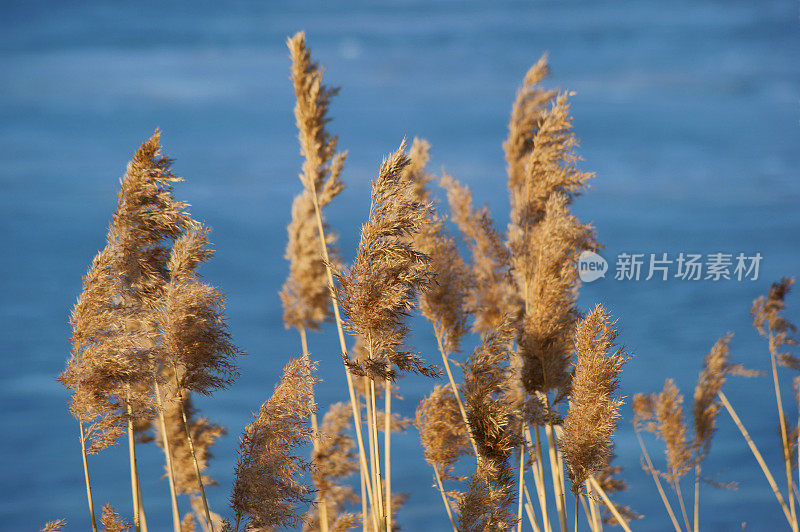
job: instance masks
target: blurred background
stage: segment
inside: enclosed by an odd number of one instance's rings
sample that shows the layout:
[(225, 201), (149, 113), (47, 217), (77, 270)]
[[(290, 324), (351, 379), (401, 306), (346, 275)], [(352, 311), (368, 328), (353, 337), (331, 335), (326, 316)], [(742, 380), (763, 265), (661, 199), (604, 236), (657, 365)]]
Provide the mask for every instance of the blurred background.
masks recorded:
[[(69, 351), (67, 317), (92, 256), (101, 248), (128, 157), (159, 126), (165, 147), (186, 182), (176, 186), (176, 197), (191, 202), (193, 215), (211, 226), (217, 257), (203, 268), (204, 277), (227, 293), (231, 332), (245, 351), (238, 383), (210, 400), (197, 400), (202, 413), (230, 430), (217, 444), (210, 473), (220, 484), (208, 490), (212, 508), (226, 516), (238, 435), (252, 412), (268, 397), (283, 365), (300, 351), (296, 333), (283, 329), (278, 291), (288, 270), (283, 254), (292, 197), (300, 190), (298, 153), (285, 38), (306, 29), (315, 59), (325, 65), (327, 83), (343, 87), (332, 107), (331, 129), (350, 153), (343, 176), (349, 188), (329, 209), (329, 221), (339, 232), (343, 258), (352, 258), (360, 225), (368, 214), (368, 189), (382, 156), (395, 149), (403, 137), (425, 136), (432, 144), (431, 171), (447, 170), (472, 188), (477, 204), (488, 203), (501, 228), (509, 221), (502, 144), (515, 91), (530, 64), (549, 50), (553, 75), (548, 85), (575, 91), (572, 106), (584, 169), (596, 172), (592, 190), (575, 202), (576, 213), (596, 226), (612, 269), (617, 253), (762, 253), (758, 281), (615, 281), (611, 275), (582, 287), (581, 308), (603, 302), (619, 320), (622, 341), (638, 355), (624, 370), (622, 393), (655, 392), (672, 376), (689, 399), (703, 357), (718, 337), (733, 330), (732, 356), (753, 368), (768, 369), (769, 352), (750, 325), (749, 306), (775, 279), (800, 272), (800, 184), (797, 173), (800, 163), (800, 26), (796, 1), (590, 1), (564, 2), (194, 2), (3, 2), (0, 6), (0, 274), (0, 424), (5, 427), (0, 443), (0, 522), (5, 530), (38, 530), (45, 520), (66, 517), (69, 531), (89, 528), (76, 426), (66, 409), (67, 394), (55, 380)], [(706, 530), (772, 530), (786, 523), (743, 439), (724, 412), (704, 473), (716, 480), (740, 483), (737, 492), (704, 488), (701, 522)], [(398, 519), (405, 530), (449, 530), (414, 428), (393, 440), (394, 486), (411, 494)], [(733, 379), (726, 390), (779, 479), (781, 461), (773, 392), (768, 379)], [(646, 516), (634, 529), (665, 530), (670, 524), (650, 478), (643, 472), (627, 406), (616, 438), (618, 461), (631, 488), (617, 498)], [(127, 456), (122, 445), (90, 459), (97, 506), (108, 502), (130, 516)], [(139, 451), (147, 517), (152, 529), (168, 527), (169, 501), (160, 452), (152, 447)], [(332, 329), (310, 336), (312, 355), (321, 361), (318, 401), (324, 406), (347, 397)], [(435, 383), (420, 377), (403, 379), (397, 408), (408, 417)], [(420, 323), (411, 342), (430, 360), (438, 358), (428, 325)], [(800, 322), (800, 297), (790, 295), (788, 317)], [(785, 374), (786, 406), (792, 419), (796, 406)], [(661, 463), (661, 446), (649, 441), (651, 454)]]

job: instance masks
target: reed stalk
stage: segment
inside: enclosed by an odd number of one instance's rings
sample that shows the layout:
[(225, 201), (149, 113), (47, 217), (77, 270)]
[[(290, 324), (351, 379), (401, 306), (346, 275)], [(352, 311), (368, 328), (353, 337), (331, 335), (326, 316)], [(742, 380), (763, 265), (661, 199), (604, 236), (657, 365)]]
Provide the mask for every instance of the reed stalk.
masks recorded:
[(789, 504), (791, 520), (791, 527), (794, 532), (798, 532), (798, 525), (792, 486), (793, 482), (793, 476), (791, 458), (791, 450), (788, 437), (787, 424), (783, 407), (780, 386), (777, 372), (776, 351), (773, 334), (770, 330), (768, 340), (771, 362), (772, 375), (781, 433), (781, 440), (789, 498)]
[(375, 488), (375, 498), (377, 502), (378, 518), (381, 525), (378, 530), (384, 529), (386, 522), (386, 508), (382, 493), (383, 481), (381, 471), (381, 464), (378, 431), (376, 396), (375, 383), (374, 378), (369, 378), (369, 398), (371, 410), (369, 429), (372, 431), (373, 435), (375, 449), (374, 464)]
[(560, 470), (557, 454), (557, 444), (552, 425), (548, 423), (545, 426), (545, 430), (548, 441), (548, 453), (550, 461), (552, 481), (555, 493), (556, 503), (560, 526), (562, 532), (567, 532), (567, 522), (564, 483), (561, 479)]
[(535, 457), (532, 456), (535, 471), (534, 479), (537, 489), (540, 508), (542, 515), (543, 526), (546, 532), (552, 532), (548, 515), (546, 491), (544, 483), (543, 460), (538, 426), (535, 426), (535, 433), (536, 437), (534, 442), (531, 436), (530, 427), (526, 425), (526, 437), (528, 445), (532, 448), (532, 454), (535, 453)]
[(176, 391), (181, 409), (182, 419), (189, 448), (191, 454), (203, 504), (206, 519), (210, 528), (211, 532), (214, 532), (214, 527), (209, 508), (206, 496), (199, 465), (189, 427), (187, 416), (180, 384), (178, 377), (177, 367), (173, 366), (176, 387)]
[(94, 509), (92, 491), (88, 467), (87, 454), (85, 443), (85, 434), (82, 421), (79, 418), (80, 438), (82, 453), (82, 457), (84, 472), (88, 505), (93, 532), (97, 532), (96, 518)]
[(367, 431), (369, 447), (369, 458), (370, 462), (369, 473), (372, 484), (376, 491), (371, 501), (371, 511), (375, 529), (379, 531), (378, 524), (382, 519), (379, 508), (380, 507), (377, 501), (378, 492), (382, 489), (376, 475), (376, 462), (378, 459), (378, 446), (375, 433), (372, 429), (373, 409), (373, 405), (370, 392), (371, 386), (370, 381), (368, 377), (363, 377), (364, 381), (366, 411), (367, 423)]
[(167, 468), (167, 472), (170, 490), (173, 525), (174, 532), (181, 532), (181, 520), (178, 507), (173, 468), (172, 456), (163, 409), (163, 402), (159, 384), (156, 379), (154, 386), (158, 408), (159, 418), (164, 446), (164, 450)]
[(573, 524), (573, 528), (574, 532), (578, 532), (578, 528), (579, 506), (579, 496), (576, 492), (574, 495), (574, 507)]
[(391, 396), (392, 392), (391, 387), (391, 381), (388, 377), (385, 381), (384, 437), (385, 445), (385, 482), (386, 526), (387, 532), (392, 532), (392, 520), (393, 516), (392, 507), (391, 484)]
[[(309, 187), (313, 201), (322, 257), (325, 264), (330, 294), (339, 341), (341, 353), (343, 358), (347, 356), (347, 351), (343, 325), (337, 297), (335, 293), (334, 284), (323, 221), (322, 220), (318, 196), (315, 187)], [(371, 504), (375, 506), (376, 490), (381, 489), (377, 485), (373, 490), (373, 485), (368, 476), (369, 475), (362, 433), (360, 408), (358, 404), (353, 382), (352, 373), (348, 367), (344, 365), (349, 394), (353, 412), (354, 425), (359, 452), (359, 460), (361, 475), (365, 477), (366, 490)]]
[(593, 515), (593, 519), (595, 523), (594, 531), (598, 532), (602, 532), (603, 528), (603, 519), (599, 509), (599, 505), (595, 499), (590, 500), (590, 507)]
[(362, 531), (367, 532), (368, 514), (366, 489), (365, 480), (363, 476), (359, 474), (360, 480), (361, 497), (360, 497), (362, 516)]
[[(594, 477), (595, 476), (589, 476), (588, 481), (593, 488), (601, 497), (609, 510), (623, 529), (626, 532), (632, 532), (625, 518), (620, 514), (615, 505), (608, 496)], [(673, 515), (673, 521), (677, 523)]]
[(520, 455), (519, 467), (518, 492), (518, 501), (517, 524), (517, 532), (522, 532), (523, 501), (523, 494), (525, 486), (524, 479), (524, 468), (525, 448), (523, 443), (520, 447), (519, 453)]
[(594, 515), (591, 510), (589, 504), (587, 504), (586, 497), (583, 496), (583, 494), (580, 494), (579, 499), (582, 506), (589, 526), (591, 531), (594, 532), (595, 528), (594, 519)]
[(695, 466), (694, 500), (694, 506), (693, 529), (694, 532), (699, 532), (699, 511), (700, 489), (700, 479), (701, 467), (699, 462)]
[(139, 488), (139, 483), (135, 447), (135, 438), (133, 425), (132, 410), (130, 404), (130, 394), (127, 392), (125, 404), (126, 404), (127, 420), (127, 427), (129, 454), (132, 496), (134, 523), (135, 532), (141, 532), (141, 524)]
[(790, 526), (793, 527), (793, 523), (790, 511), (778, 487), (776, 482), (762, 456), (739, 417), (728, 400), (724, 393), (721, 390), (717, 393), (720, 399), (742, 434), (755, 458), (762, 470), (778, 502), (781, 507)]
[(454, 532), (456, 532), (457, 528), (453, 517), (451, 508), (446, 496), (440, 474), (435, 466), (434, 471), (439, 491), (441, 495), (447, 514), (452, 526)]
[[(319, 516), (321, 532), (328, 532), (329, 528), (329, 521), (327, 508), (327, 504), (324, 493), (319, 492), (317, 496), (317, 502), (319, 510)], [(313, 437), (312, 444), (315, 452), (319, 450), (319, 438), (320, 440), (318, 420), (315, 407), (312, 411), (310, 418), (312, 427)], [(303, 327), (298, 328), (301, 341), (301, 346), (304, 357), (309, 357), (306, 329)], [(313, 399), (313, 388), (312, 390), (312, 401)]]
[(679, 501), (679, 505), (687, 532), (692, 529), (691, 525), (689, 523), (688, 515), (686, 509), (682, 492), (679, 479), (675, 479), (673, 483), (673, 488), (675, 491)]
[(527, 485), (523, 485), (524, 491), (524, 495), (526, 499), (525, 508), (529, 521), (534, 532), (541, 532), (537, 522), (532, 502)]
[(657, 473), (653, 465), (640, 434), (636, 430), (636, 435), (644, 458), (647, 466), (647, 470), (651, 475), (658, 490), (659, 494), (672, 522), (676, 532), (683, 532), (675, 516), (674, 512), (661, 483)]
[(141, 492), (141, 483), (139, 483), (137, 494), (140, 514), (141, 518), (141, 524), (142, 532), (148, 532), (147, 522)]
[(592, 531), (597, 531), (602, 530), (602, 522), (596, 500), (591, 495), (592, 490), (591, 486), (587, 486), (587, 493), (585, 499), (582, 495), (581, 500), (588, 499), (588, 509), (584, 503), (584, 510), (587, 514), (587, 517), (590, 521), (590, 527)]

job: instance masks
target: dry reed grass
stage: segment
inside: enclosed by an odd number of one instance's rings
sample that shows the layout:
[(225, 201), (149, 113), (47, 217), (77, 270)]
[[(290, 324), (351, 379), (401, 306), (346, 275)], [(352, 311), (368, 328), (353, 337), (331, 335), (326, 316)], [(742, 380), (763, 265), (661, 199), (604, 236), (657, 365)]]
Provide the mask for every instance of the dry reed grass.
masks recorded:
[[(153, 440), (164, 452), (174, 531), (261, 530), (302, 526), (304, 531), (397, 530), (397, 513), (407, 497), (392, 490), (392, 434), (405, 430), (411, 422), (392, 410), (392, 401), (399, 399), (397, 379), (410, 372), (436, 378), (443, 373), (408, 345), (409, 318), (416, 309), (432, 324), (448, 383), (435, 386), (417, 407), (415, 425), (453, 531), (494, 532), (530, 526), (535, 532), (567, 531), (569, 516), (577, 532), (581, 507), (591, 532), (610, 524), (628, 530), (638, 514), (608, 497), (628, 487), (612, 464), (615, 432), (623, 399), (617, 393), (621, 369), (631, 355), (616, 345), (616, 324), (600, 304), (584, 316), (578, 307), (577, 259), (582, 251), (599, 249), (594, 229), (570, 212), (572, 201), (587, 189), (591, 174), (580, 169), (567, 94), (541, 86), (550, 71), (545, 55), (530, 68), (516, 94), (505, 148), (511, 219), (506, 231), (499, 230), (487, 207), (475, 207), (470, 190), (444, 171), (438, 177), (427, 171), (430, 143), (416, 138), (406, 154), (405, 142), (382, 161), (372, 188), (370, 208), (352, 265), (345, 266), (335, 250), (336, 236), (325, 220), (324, 210), (342, 190), (345, 155), (328, 129), (330, 104), (338, 90), (323, 84), (323, 69), (312, 60), (303, 32), (288, 39), (302, 167), (299, 176), (302, 186), (293, 203), (287, 233), (288, 276), (280, 293), (285, 327), (297, 329), (303, 354), (285, 367), (280, 381), (241, 436), (231, 501), (235, 524), (210, 510), (204, 487), (216, 484), (207, 474), (212, 445), (226, 430), (198, 415), (191, 394), (209, 395), (235, 382), (239, 352), (227, 330), (222, 292), (201, 280), (197, 268), (212, 257), (207, 230), (189, 216), (188, 205), (173, 198), (171, 160), (162, 156), (158, 131), (137, 150), (125, 173), (104, 249), (94, 257), (70, 317), (72, 350), (60, 381), (71, 391), (69, 409), (78, 421), (91, 524), (98, 531), (87, 457), (117, 443), (128, 433), (133, 525), (106, 505), (98, 520), (105, 531), (148, 530), (137, 468), (136, 449)], [(645, 463), (675, 530), (700, 530), (700, 476), (723, 408), (729, 412), (760, 465), (792, 530), (798, 530), (793, 473), (800, 431), (786, 420), (777, 367), (800, 370), (800, 362), (791, 352), (796, 330), (783, 314), (792, 279), (783, 279), (753, 304), (754, 327), (768, 340), (786, 473), (785, 493), (777, 484), (761, 454), (722, 390), (729, 375), (754, 375), (730, 360), (731, 334), (718, 340), (706, 357), (694, 391), (692, 435), (684, 418), (682, 394), (670, 378), (660, 393), (633, 397), (634, 425)], [(332, 405), (319, 424), (314, 393), (316, 378), (307, 334), (333, 318), (348, 384), (349, 401)], [(663, 442), (665, 471), (657, 470), (639, 433), (650, 432)], [(681, 479), (694, 468), (693, 524), (682, 494)], [(472, 332), (478, 345), (465, 360), (457, 361), (461, 343)], [(436, 203), (432, 182), (446, 190), (447, 209)], [(469, 252), (465, 257), (449, 231), (454, 225)], [(179, 495), (189, 495), (191, 510), (181, 516)], [(48, 522), (42, 530), (62, 530), (64, 520)], [(794, 390), (800, 397), (800, 377), (794, 377)], [(571, 516), (566, 493), (575, 497)]]

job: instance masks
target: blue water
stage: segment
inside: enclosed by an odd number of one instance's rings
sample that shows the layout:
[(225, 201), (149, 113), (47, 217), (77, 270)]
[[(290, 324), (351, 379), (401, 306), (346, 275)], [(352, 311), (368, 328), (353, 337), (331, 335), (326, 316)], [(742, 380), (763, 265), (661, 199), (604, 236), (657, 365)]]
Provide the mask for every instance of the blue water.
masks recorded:
[[(800, 274), (800, 186), (796, 170), (800, 167), (800, 25), (794, 1), (593, 2), (393, 2), (323, 3), (4, 2), (0, 8), (0, 257), (0, 406), (0, 529), (34, 530), (49, 518), (66, 517), (73, 531), (88, 527), (76, 425), (65, 409), (66, 393), (55, 381), (69, 349), (67, 315), (91, 257), (101, 247), (127, 157), (157, 126), (164, 130), (163, 142), (184, 182), (176, 194), (192, 203), (194, 216), (212, 226), (217, 255), (203, 273), (227, 293), (231, 332), (249, 355), (241, 360), (242, 377), (233, 387), (199, 403), (203, 413), (231, 430), (217, 445), (211, 472), (221, 485), (208, 491), (213, 508), (226, 514), (237, 435), (272, 388), (281, 366), (300, 349), (295, 333), (283, 330), (278, 292), (287, 270), (282, 258), (290, 201), (300, 188), (285, 37), (301, 28), (307, 30), (316, 58), (325, 64), (329, 83), (344, 87), (334, 104), (332, 129), (350, 151), (345, 174), (348, 188), (328, 214), (340, 234), (344, 257), (352, 256), (359, 226), (367, 215), (368, 187), (380, 159), (405, 137), (424, 136), (433, 143), (432, 169), (444, 168), (472, 187), (478, 201), (488, 203), (502, 226), (508, 221), (502, 144), (514, 91), (529, 65), (548, 49), (554, 74), (551, 84), (577, 92), (571, 100), (585, 168), (597, 172), (592, 191), (574, 205), (578, 213), (596, 226), (610, 260), (621, 252), (760, 252), (764, 258), (757, 282), (615, 281), (610, 276), (583, 287), (581, 307), (603, 302), (620, 318), (621, 340), (638, 355), (624, 370), (623, 393), (656, 391), (670, 375), (690, 395), (701, 359), (718, 336), (734, 330), (734, 357), (754, 368), (768, 368), (766, 348), (749, 325), (749, 303), (779, 276)], [(703, 488), (702, 525), (706, 530), (772, 530), (786, 525), (778, 506), (734, 425), (724, 415), (704, 472), (718, 480), (740, 482), (738, 492)], [(413, 493), (399, 517), (405, 530), (447, 530), (449, 525), (413, 431), (393, 439), (394, 486)], [(732, 380), (727, 392), (780, 480), (781, 468), (771, 385), (762, 380)], [(631, 488), (618, 498), (646, 516), (635, 529), (657, 531), (670, 526), (651, 481), (641, 469), (627, 409), (617, 436), (618, 459)], [(125, 448), (120, 446), (91, 459), (96, 501), (130, 513)], [(169, 508), (160, 455), (151, 448), (140, 452), (150, 529), (166, 530)], [(321, 360), (320, 403), (344, 400), (344, 380), (331, 329), (310, 338), (313, 355)], [(419, 377), (402, 381), (400, 409), (409, 416), (433, 383)], [(428, 330), (415, 331), (414, 345), (432, 360), (437, 356)], [(800, 322), (797, 295), (790, 299), (789, 316)], [(785, 388), (790, 418), (796, 412), (787, 377)], [(660, 448), (650, 440), (651, 453), (660, 460)]]

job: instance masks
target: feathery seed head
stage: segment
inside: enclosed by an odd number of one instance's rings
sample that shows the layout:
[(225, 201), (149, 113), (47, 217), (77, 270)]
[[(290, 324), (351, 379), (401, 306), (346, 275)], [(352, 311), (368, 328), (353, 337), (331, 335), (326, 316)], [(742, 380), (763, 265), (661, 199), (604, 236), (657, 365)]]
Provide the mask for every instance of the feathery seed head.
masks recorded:
[(623, 402), (616, 394), (619, 383), (618, 379), (623, 365), (630, 357), (623, 349), (614, 347), (617, 332), (614, 328), (615, 323), (601, 305), (597, 305), (589, 315), (577, 325), (575, 339), (575, 350), (577, 356), (569, 399), (569, 410), (564, 422), (564, 437), (560, 441), (574, 493), (578, 492), (588, 477), (598, 472), (608, 464), (613, 447), (612, 436), (619, 418), (619, 409)]
[(454, 393), (450, 387), (437, 385), (428, 397), (424, 398), (417, 407), (415, 424), (420, 434), (420, 439), (425, 451), (425, 459), (438, 473), (442, 481), (450, 479), (456, 462), (462, 455), (471, 453), (471, 446), (468, 433), (459, 409)]
[(413, 183), (405, 177), (404, 170), (409, 163), (402, 143), (398, 150), (383, 161), (377, 178), (373, 184), (369, 219), (362, 229), (355, 262), (347, 273), (337, 268), (335, 275), (338, 285), (336, 295), (346, 319), (345, 328), (363, 338), (369, 357), (364, 365), (346, 358), (345, 362), (358, 374), (365, 374), (375, 379), (396, 378), (397, 371), (404, 373), (411, 371), (429, 375), (439, 375), (436, 367), (426, 366), (420, 355), (401, 349), (409, 330), (403, 320), (413, 307), (414, 300), (430, 283), (429, 258), (413, 245), (412, 238), (424, 226), (431, 204), (416, 201), (413, 195)]
[(447, 191), (451, 219), (458, 227), (462, 237), (468, 244), (472, 256), (469, 270), (471, 282), (465, 298), (465, 303), (468, 313), (476, 317), (472, 329), (482, 335), (486, 335), (499, 328), (510, 318), (513, 322), (520, 311), (519, 298), (513, 285), (509, 271), (510, 263), (509, 253), (491, 218), (488, 208), (474, 209), (472, 202), (472, 196), (469, 188), (461, 184), (446, 172), (441, 179), (441, 184)]
[(298, 505), (311, 503), (311, 488), (302, 481), (302, 477), (310, 473), (312, 464), (294, 454), (296, 448), (312, 441), (312, 431), (309, 425), (309, 418), (316, 408), (313, 399), (313, 387), (316, 380), (313, 374), (316, 366), (305, 356), (291, 362), (284, 368), (282, 377), (269, 400), (262, 405), (258, 414), (244, 430), (240, 443), (231, 502), (238, 520), (247, 520), (251, 528), (270, 528), (296, 525), (301, 519), (298, 513)]

